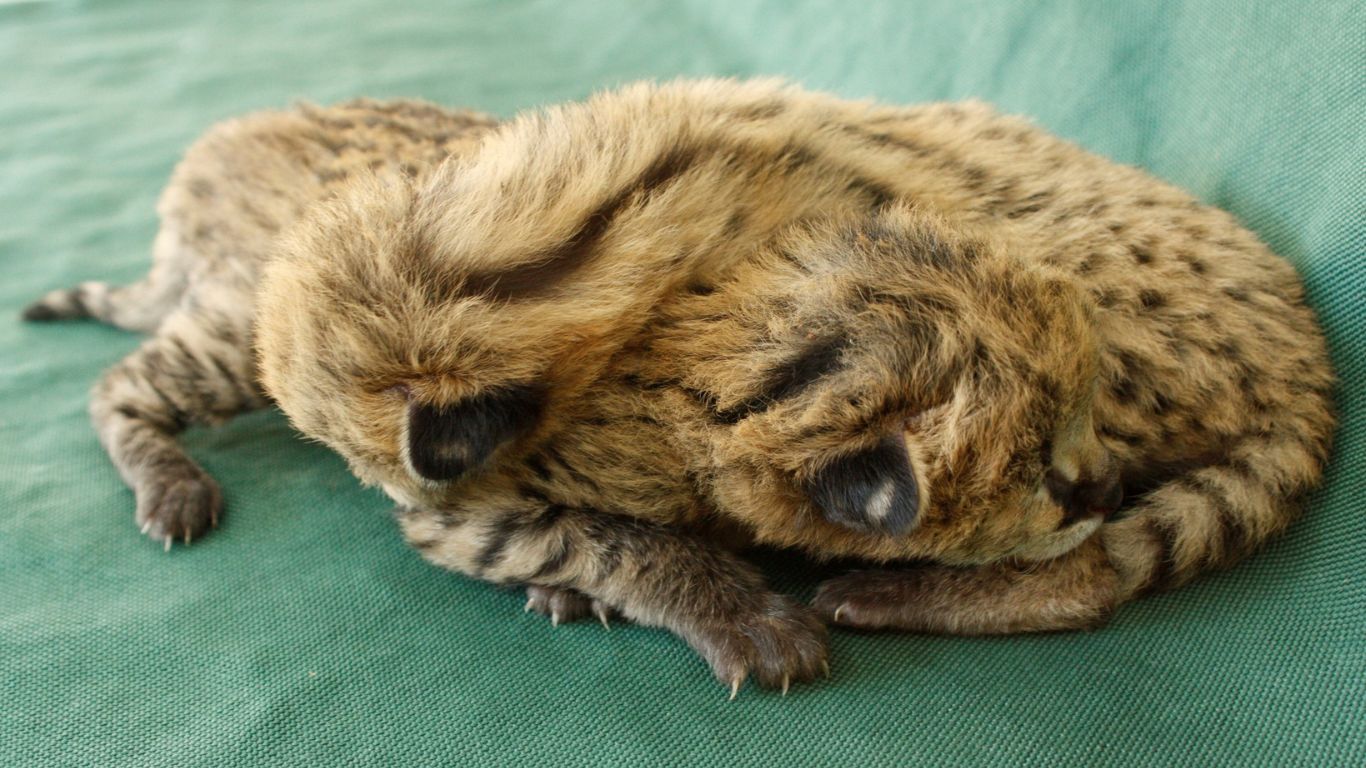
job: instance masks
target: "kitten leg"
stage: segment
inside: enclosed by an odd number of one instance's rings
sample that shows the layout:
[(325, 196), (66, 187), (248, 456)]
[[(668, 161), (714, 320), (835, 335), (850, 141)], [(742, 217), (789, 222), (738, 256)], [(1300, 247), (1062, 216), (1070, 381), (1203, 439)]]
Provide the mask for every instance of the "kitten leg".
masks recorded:
[(538, 586), (574, 590), (640, 624), (668, 628), (706, 659), (716, 677), (735, 692), (751, 676), (764, 686), (785, 689), (792, 683), (810, 680), (827, 668), (826, 629), (809, 609), (769, 589), (756, 569), (735, 555), (674, 530), (646, 521), (550, 503), (533, 495), (472, 493), (462, 499), (462, 507), (438, 512), (403, 508), (397, 512), (405, 537), (432, 563), (497, 583), (523, 582)]
[(148, 276), (142, 280), (125, 286), (111, 286), (102, 282), (84, 282), (73, 288), (51, 291), (24, 309), (21, 317), (29, 321), (46, 321), (90, 317), (126, 330), (151, 332), (179, 302), (187, 284), (186, 265), (189, 257), (179, 256), (174, 244), (175, 234), (164, 227), (157, 237), (154, 264)]
[(1097, 628), (1107, 620), (1121, 598), (1118, 577), (1097, 537), (1059, 558), (1045, 562), (995, 564), (964, 568), (937, 566), (911, 567), (901, 570), (856, 571), (827, 581), (821, 585), (812, 604), (818, 612), (833, 624), (862, 629), (882, 629), (961, 635), (982, 635)]
[(182, 310), (168, 317), (153, 338), (105, 373), (92, 392), (90, 413), (100, 439), (127, 484), (133, 489), (137, 499), (136, 521), (144, 533), (169, 545), (175, 539), (190, 540), (217, 522), (223, 504), (218, 486), (184, 451), (174, 437), (192, 423), (218, 423), (238, 413), (264, 406), (267, 402), (253, 381), (253, 365), (246, 318), (234, 319), (202, 309), (194, 314)]

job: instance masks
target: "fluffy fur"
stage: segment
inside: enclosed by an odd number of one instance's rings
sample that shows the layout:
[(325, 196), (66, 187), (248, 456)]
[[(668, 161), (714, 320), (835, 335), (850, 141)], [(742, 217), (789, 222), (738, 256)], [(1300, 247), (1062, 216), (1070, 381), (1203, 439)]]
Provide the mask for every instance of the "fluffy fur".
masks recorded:
[[(838, 99), (768, 82), (697, 81), (636, 85), (520, 118), (425, 182), (373, 181), (354, 185), (293, 229), (262, 284), (259, 345), (264, 385), (301, 430), (335, 447), (358, 475), (399, 499), (405, 536), (434, 563), (492, 581), (530, 583), (608, 608), (679, 633), (735, 688), (749, 675), (772, 687), (810, 678), (825, 666), (825, 635), (815, 612), (767, 590), (752, 567), (716, 542), (726, 537), (892, 564), (887, 569), (852, 573), (822, 585), (814, 610), (840, 624), (967, 634), (1093, 627), (1126, 599), (1234, 561), (1285, 527), (1328, 456), (1332, 373), (1295, 273), (1226, 214), (1136, 170), (1114, 164), (977, 103), (890, 107)], [(1121, 487), (1130, 503), (1115, 515)]]
[(173, 540), (191, 541), (217, 522), (223, 506), (220, 488), (180, 447), (175, 436), (191, 424), (214, 424), (269, 403), (257, 381), (252, 351), (255, 290), (277, 233), (360, 172), (421, 179), (451, 153), (468, 151), (495, 124), (491, 117), (473, 112), (444, 110), (421, 102), (359, 100), (324, 108), (304, 105), (290, 111), (257, 113), (214, 126), (187, 151), (159, 200), (160, 228), (154, 244), (152, 269), (146, 280), (118, 288), (95, 281), (50, 293), (24, 310), (25, 319), (37, 321), (90, 317), (126, 329), (152, 333), (148, 342), (105, 373), (92, 392), (90, 412), (101, 441), (137, 498), (136, 519), (143, 532), (170, 546)]

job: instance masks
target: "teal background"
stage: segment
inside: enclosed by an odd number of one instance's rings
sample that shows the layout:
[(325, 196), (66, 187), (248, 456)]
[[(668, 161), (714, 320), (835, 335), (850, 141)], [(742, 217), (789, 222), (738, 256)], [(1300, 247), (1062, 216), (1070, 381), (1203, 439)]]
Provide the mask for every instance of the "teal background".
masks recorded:
[[(0, 539), (0, 765), (139, 766), (336, 765), (904, 765), (909, 764), (1366, 765), (1366, 555), (1363, 307), (1366, 291), (1366, 10), (1359, 0), (1260, 2), (762, 2), (714, 0), (631, 2), (106, 2), (0, 4)], [(189, 450), (224, 484), (229, 507), (223, 528), (196, 545), (165, 554), (132, 526), (132, 499), (99, 447), (85, 415), (88, 386), (138, 339), (94, 324), (35, 327), (15, 321), (22, 304), (46, 290), (89, 278), (131, 281), (147, 270), (156, 196), (182, 150), (212, 122), (251, 109), (356, 96), (416, 96), (507, 113), (635, 78), (683, 74), (778, 74), (844, 95), (906, 102), (973, 96), (993, 101), (1115, 159), (1140, 165), (1233, 212), (1300, 268), (1328, 331), (1341, 380), (1342, 425), (1328, 482), (1289, 535), (1237, 569), (1126, 608), (1097, 633), (978, 639), (835, 633), (834, 679), (780, 696), (748, 689), (732, 703), (695, 655), (667, 633), (634, 627), (559, 626), (521, 612), (522, 596), (430, 568), (401, 543), (382, 497), (360, 488), (333, 454), (294, 435), (278, 412), (187, 435)], [(777, 566), (778, 585), (809, 594), (812, 578)]]

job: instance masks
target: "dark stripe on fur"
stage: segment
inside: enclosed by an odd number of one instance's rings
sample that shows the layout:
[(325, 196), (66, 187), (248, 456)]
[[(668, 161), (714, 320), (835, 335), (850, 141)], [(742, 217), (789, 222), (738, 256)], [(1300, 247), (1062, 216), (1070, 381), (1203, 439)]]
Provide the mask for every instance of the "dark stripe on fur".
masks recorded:
[(1151, 576), (1142, 591), (1146, 594), (1162, 591), (1171, 585), (1174, 576), (1175, 564), (1174, 558), (1176, 541), (1176, 531), (1158, 519), (1147, 519), (1144, 525), (1158, 549)]
[(527, 581), (535, 583), (548, 578), (558, 573), (568, 561), (572, 553), (572, 549), (568, 536), (562, 534), (553, 554), (542, 563), (540, 567), (528, 577)]
[(476, 558), (475, 567), (475, 575), (480, 576), (500, 561), (509, 542), (522, 526), (522, 521), (516, 517), (515, 513), (508, 513), (497, 521)]
[(1176, 485), (1189, 492), (1199, 495), (1207, 500), (1215, 512), (1219, 523), (1221, 547), (1218, 560), (1213, 559), (1214, 553), (1207, 553), (1208, 564), (1213, 565), (1220, 561), (1229, 562), (1245, 553), (1248, 537), (1237, 512), (1223, 490), (1199, 475), (1188, 475), (1175, 481)]
[(839, 368), (840, 354), (847, 344), (846, 337), (831, 337), (818, 340), (810, 344), (791, 360), (767, 372), (759, 394), (736, 405), (716, 413), (718, 418), (728, 423), (734, 423), (774, 404), (801, 394), (808, 387)]
[(696, 153), (682, 148), (675, 148), (658, 159), (635, 180), (588, 215), (570, 237), (558, 247), (530, 262), (499, 270), (472, 273), (466, 276), (461, 292), (465, 295), (479, 295), (501, 301), (518, 300), (541, 295), (555, 287), (588, 263), (591, 252), (620, 213), (630, 202), (648, 196), (687, 171), (696, 160)]

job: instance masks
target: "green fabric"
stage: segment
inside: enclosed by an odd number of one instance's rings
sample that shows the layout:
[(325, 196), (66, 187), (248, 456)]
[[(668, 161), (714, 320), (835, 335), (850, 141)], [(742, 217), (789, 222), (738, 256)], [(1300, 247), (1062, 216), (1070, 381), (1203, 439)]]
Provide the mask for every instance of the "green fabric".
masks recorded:
[[(137, 2), (0, 4), (0, 555), (0, 765), (169, 766), (458, 764), (691, 765), (1117, 764), (1366, 765), (1366, 514), (1366, 348), (1361, 337), (1366, 288), (1366, 12), (1360, 0), (1043, 2), (970, 7), (959, 0), (871, 3), (711, 0), (593, 3)], [(1342, 427), (1330, 479), (1292, 533), (1237, 569), (1126, 607), (1108, 628), (1092, 633), (987, 640), (834, 633), (834, 679), (780, 696), (748, 689), (732, 703), (693, 653), (667, 633), (635, 627), (559, 626), (521, 612), (522, 596), (434, 569), (402, 544), (380, 495), (359, 489), (337, 457), (294, 436), (279, 413), (262, 413), (186, 437), (190, 450), (225, 486), (229, 507), (223, 528), (198, 544), (166, 554), (132, 526), (132, 498), (100, 449), (85, 414), (88, 388), (100, 371), (135, 347), (136, 337), (94, 324), (35, 327), (12, 320), (27, 299), (85, 278), (130, 281), (145, 272), (155, 224), (154, 201), (179, 153), (214, 120), (296, 99), (412, 95), (506, 113), (630, 79), (683, 74), (778, 74), (843, 94), (906, 102), (974, 96), (996, 102), (1106, 155), (1142, 166), (1235, 213), (1301, 269), (1328, 331), (1340, 375)], [(776, 555), (764, 558), (780, 587), (808, 594), (814, 581)]]

